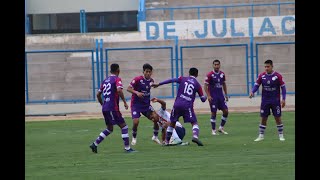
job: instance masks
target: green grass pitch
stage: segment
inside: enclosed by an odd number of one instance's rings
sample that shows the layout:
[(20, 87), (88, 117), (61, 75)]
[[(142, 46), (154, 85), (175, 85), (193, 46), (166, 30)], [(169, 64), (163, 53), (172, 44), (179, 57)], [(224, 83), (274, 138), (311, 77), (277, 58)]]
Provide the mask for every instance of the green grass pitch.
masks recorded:
[[(100, 180), (146, 179), (150, 180), (157, 179), (192, 179), (201, 180), (205, 179), (224, 180), (254, 180), (258, 179), (269, 180), (295, 180), (295, 112), (283, 112), (284, 135), (287, 141), (279, 142), (275, 121), (270, 115), (264, 141), (258, 142), (252, 141), (257, 137), (260, 118), (258, 113), (230, 113), (225, 129), (230, 134), (215, 136), (211, 135), (210, 115), (198, 115), (198, 121), (200, 129), (200, 140), (205, 144), (202, 148), (191, 142), (192, 134), (191, 124), (183, 124), (186, 128), (186, 135), (184, 141), (190, 142), (190, 146), (183, 146), (163, 147), (154, 143), (151, 139), (153, 132), (153, 127), (151, 122), (145, 118), (141, 118), (138, 130), (137, 145), (132, 147), (139, 152), (133, 153), (125, 153), (119, 127), (114, 126), (114, 132), (99, 145), (97, 154), (92, 153), (89, 146), (105, 127), (104, 121), (100, 119), (55, 121), (47, 122), (25, 122), (26, 131), (25, 138), (25, 179), (36, 179), (49, 180), (53, 179), (62, 180)], [(131, 118), (125, 118), (129, 128), (130, 141), (132, 123)], [(221, 114), (218, 114), (216, 123), (220, 123)]]

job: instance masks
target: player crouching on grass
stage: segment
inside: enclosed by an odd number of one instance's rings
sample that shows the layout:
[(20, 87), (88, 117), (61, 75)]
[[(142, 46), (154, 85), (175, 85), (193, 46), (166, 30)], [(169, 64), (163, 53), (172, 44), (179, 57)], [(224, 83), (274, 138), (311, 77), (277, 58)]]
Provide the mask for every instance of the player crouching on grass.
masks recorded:
[[(152, 113), (150, 116), (151, 119), (155, 122), (157, 122), (161, 130), (162, 136), (162, 144), (166, 143), (165, 142), (166, 134), (166, 130), (167, 128), (170, 124), (170, 118), (171, 114), (167, 111), (166, 110), (166, 102), (160, 99), (156, 98), (152, 98), (151, 101), (151, 102), (155, 103), (157, 102), (161, 104), (161, 108), (156, 112), (158, 113)], [(174, 145), (189, 145), (189, 142), (182, 142), (183, 139), (185, 135), (185, 129), (180, 122), (177, 121), (173, 130), (173, 133), (171, 138), (169, 142), (169, 145), (173, 146)]]

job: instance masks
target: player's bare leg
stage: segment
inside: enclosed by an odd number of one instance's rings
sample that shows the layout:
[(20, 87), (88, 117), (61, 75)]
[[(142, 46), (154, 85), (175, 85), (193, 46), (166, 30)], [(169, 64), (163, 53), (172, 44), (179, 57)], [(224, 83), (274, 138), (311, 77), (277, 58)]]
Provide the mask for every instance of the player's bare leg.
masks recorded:
[(193, 122), (192, 124), (191, 122), (193, 135), (192, 142), (193, 142), (197, 144), (199, 146), (203, 146), (203, 143), (198, 139), (199, 133), (199, 127), (197, 123), (195, 122)]
[(279, 139), (281, 141), (285, 141), (285, 139), (283, 133), (283, 124), (281, 118), (282, 117), (274, 117), (276, 122), (278, 131)]
[(92, 151), (92, 152), (97, 153), (97, 146), (109, 135), (113, 132), (113, 126), (112, 124), (108, 124), (106, 129), (100, 133), (96, 140), (90, 145), (90, 147)]
[(157, 122), (153, 122), (154, 124), (153, 130), (154, 128), (152, 140), (156, 143), (158, 144), (162, 144), (158, 138), (158, 136), (159, 126)]
[(228, 134), (225, 130), (224, 132), (224, 127), (227, 120), (228, 114), (228, 109), (222, 109), (223, 114), (222, 114), (220, 126), (218, 131), (223, 134)]
[(219, 135), (216, 131), (216, 112), (211, 112), (211, 120), (210, 118), (212, 130), (212, 135)]
[(139, 124), (139, 118), (137, 118), (133, 119), (132, 136), (132, 140), (131, 145), (136, 145), (136, 141), (138, 141), (136, 139), (138, 126)]
[(154, 125), (153, 128), (153, 132), (152, 141), (153, 141), (158, 144), (162, 144), (159, 139), (158, 136), (159, 129), (159, 125), (158, 125), (157, 121), (156, 121), (152, 118), (150, 117), (155, 117), (156, 112), (154, 111), (152, 111), (151, 115), (148, 117), (147, 118), (152, 121)]
[(264, 135), (267, 124), (268, 117), (262, 117), (261, 120), (261, 122), (259, 126), (259, 134), (258, 138), (257, 138), (253, 141), (260, 141), (264, 140)]

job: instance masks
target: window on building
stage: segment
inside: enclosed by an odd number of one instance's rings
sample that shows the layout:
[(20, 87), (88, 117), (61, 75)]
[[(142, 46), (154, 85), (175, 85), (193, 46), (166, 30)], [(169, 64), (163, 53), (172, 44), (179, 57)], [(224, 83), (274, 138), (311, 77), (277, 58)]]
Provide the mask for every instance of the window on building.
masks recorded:
[[(87, 32), (102, 32), (125, 31), (138, 31), (137, 20), (137, 11), (122, 11), (120, 12), (85, 12), (86, 18)], [(80, 33), (80, 13), (61, 13), (57, 14), (34, 14), (28, 15), (29, 21), (29, 30), (30, 34), (39, 34), (62, 33)]]

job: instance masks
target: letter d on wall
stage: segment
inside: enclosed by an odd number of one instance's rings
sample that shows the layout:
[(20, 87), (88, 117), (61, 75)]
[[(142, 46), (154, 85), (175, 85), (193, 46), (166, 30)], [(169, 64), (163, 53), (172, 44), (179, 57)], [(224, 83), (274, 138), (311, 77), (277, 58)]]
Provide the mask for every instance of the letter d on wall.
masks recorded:
[[(146, 39), (149, 40), (157, 40), (159, 37), (159, 25), (157, 23), (153, 22), (147, 22), (146, 25)], [(153, 35), (152, 35), (150, 30), (152, 27), (155, 28), (154, 33)]]

